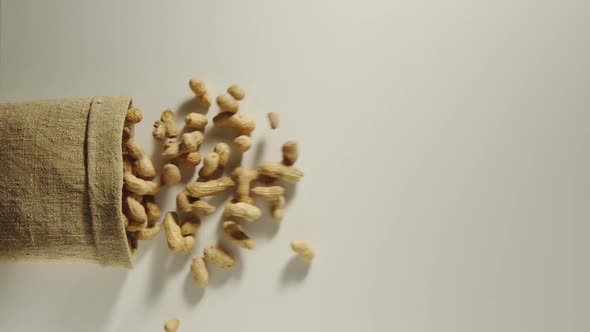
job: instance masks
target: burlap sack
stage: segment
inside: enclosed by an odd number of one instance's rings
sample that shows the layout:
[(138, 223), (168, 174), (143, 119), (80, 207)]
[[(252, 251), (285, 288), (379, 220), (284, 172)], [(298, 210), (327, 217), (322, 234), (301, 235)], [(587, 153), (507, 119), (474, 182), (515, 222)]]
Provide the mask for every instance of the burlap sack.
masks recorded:
[(96, 263), (107, 266), (120, 266), (131, 267), (132, 259), (124, 228), (121, 222), (122, 166), (121, 141), (125, 115), (131, 101), (129, 97), (97, 97), (0, 104), (0, 260), (85, 262)]

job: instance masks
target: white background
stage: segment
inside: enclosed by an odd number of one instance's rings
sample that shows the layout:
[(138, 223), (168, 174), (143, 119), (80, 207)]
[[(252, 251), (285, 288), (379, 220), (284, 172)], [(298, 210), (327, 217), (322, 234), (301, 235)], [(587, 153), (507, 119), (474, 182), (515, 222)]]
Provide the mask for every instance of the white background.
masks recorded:
[[(130, 95), (145, 112), (145, 121), (136, 134), (148, 151), (155, 151), (150, 125), (167, 106), (175, 109), (192, 95), (186, 83), (193, 74), (205, 79), (216, 95), (236, 81), (248, 90), (242, 109), (258, 119), (254, 148), (243, 161), (249, 167), (257, 160), (278, 160), (283, 140), (298, 139), (301, 149), (300, 167), (306, 174), (291, 199), (281, 229), (274, 229), (268, 220), (248, 226), (259, 246), (252, 252), (239, 251), (239, 267), (231, 273), (212, 270), (210, 287), (203, 292), (194, 287), (187, 272), (191, 257), (215, 240), (218, 215), (205, 219), (195, 254), (186, 257), (168, 252), (162, 235), (141, 247), (136, 268), (130, 271), (78, 265), (0, 265), (0, 331), (161, 331), (163, 322), (172, 315), (181, 318), (181, 331), (491, 331), (589, 331), (590, 135), (590, 3), (585, 0), (272, 1), (1, 1), (0, 101), (99, 95)], [(319, 254), (309, 270), (293, 261), (288, 242), (296, 237), (313, 241)], [(280, 130), (269, 131), (264, 114), (275, 110), (283, 116)], [(175, 188), (158, 195), (165, 211), (174, 208)]]

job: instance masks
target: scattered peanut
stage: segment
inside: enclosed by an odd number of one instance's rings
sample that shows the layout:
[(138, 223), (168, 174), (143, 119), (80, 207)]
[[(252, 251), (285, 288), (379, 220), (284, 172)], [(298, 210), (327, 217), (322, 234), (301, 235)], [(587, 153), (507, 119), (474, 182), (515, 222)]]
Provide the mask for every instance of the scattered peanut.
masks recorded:
[(125, 228), (129, 225), (129, 221), (127, 216), (123, 213), (122, 215), (121, 213), (121, 221)]
[(132, 252), (136, 250), (138, 247), (138, 232), (133, 232), (127, 231), (126, 234), (129, 246), (130, 247)]
[(233, 140), (234, 145), (236, 146), (237, 150), (243, 153), (249, 150), (252, 144), (252, 141), (250, 137), (246, 135), (242, 135), (237, 137)]
[(216, 208), (214, 206), (203, 200), (198, 200), (191, 204), (192, 208), (192, 213), (198, 216), (204, 216), (209, 215), (215, 212)]
[(214, 152), (211, 152), (204, 158), (203, 165), (199, 172), (199, 176), (202, 177), (210, 177), (219, 167), (219, 159), (220, 159), (218, 154)]
[(211, 97), (205, 84), (203, 80), (196, 78), (192, 78), (189, 82), (190, 89), (193, 91), (197, 99), (200, 103), (201, 105), (207, 109), (210, 107), (211, 103)]
[(278, 179), (271, 177), (265, 175), (259, 174), (256, 180), (258, 182), (265, 185), (272, 185), (277, 183)]
[(202, 143), (204, 139), (202, 132), (198, 131), (193, 131), (191, 132), (182, 134), (180, 138), (180, 147), (181, 151), (186, 152), (194, 152), (198, 151), (199, 147)]
[(239, 104), (237, 100), (233, 98), (230, 94), (222, 94), (217, 97), (216, 100), (217, 103), (220, 108), (221, 112), (229, 112), (234, 113), (238, 112), (239, 108)]
[(154, 199), (154, 196), (144, 196), (144, 203), (143, 203), (148, 219), (148, 226), (153, 223), (160, 217), (161, 213), (160, 207), (157, 204)]
[(233, 267), (237, 262), (229, 255), (217, 246), (208, 246), (204, 251), (204, 259), (207, 263), (215, 265), (223, 269), (228, 269)]
[(230, 154), (230, 149), (228, 144), (224, 143), (217, 143), (213, 151), (219, 155), (219, 167), (221, 168), (225, 166), (229, 160)]
[(203, 80), (195, 77), (194, 77), (189, 80), (189, 86), (191, 90), (196, 94), (194, 95), (200, 96), (206, 93), (208, 90)]
[[(254, 203), (254, 197), (271, 202), (271, 218), (277, 222), (282, 220), (286, 203), (284, 187), (273, 185), (278, 180), (295, 183), (303, 177), (303, 172), (294, 166), (298, 158), (298, 143), (289, 140), (282, 145), (282, 162), (266, 162), (252, 170), (237, 166), (233, 172), (236, 183), (227, 175), (213, 180), (188, 184), (176, 197), (177, 211), (191, 214), (193, 218), (180, 224), (176, 212), (168, 212), (163, 220), (168, 246), (174, 252), (189, 253), (194, 247), (201, 222), (199, 218), (216, 212), (216, 207), (201, 198), (218, 194), (237, 184), (235, 199), (224, 204), (223, 216), (241, 218), (247, 222), (259, 219), (262, 213)], [(127, 112), (122, 135), (124, 187), (123, 192), (123, 213), (120, 220), (125, 227), (130, 247), (135, 251), (139, 240), (153, 239), (163, 226), (157, 222), (162, 212), (153, 197), (161, 184), (151, 181), (157, 175), (153, 164), (133, 137), (133, 128), (143, 117), (142, 111), (132, 106)], [(177, 164), (181, 162), (196, 167), (203, 160), (203, 165), (199, 171), (200, 178), (209, 178), (228, 165), (231, 151), (227, 143), (218, 143), (212, 152), (202, 158), (199, 149), (204, 140), (204, 131), (209, 121), (204, 114), (193, 112), (184, 118), (186, 131), (177, 140), (165, 143), (162, 155), (170, 162), (162, 168), (160, 183), (171, 187), (181, 182), (181, 174)], [(221, 112), (212, 119), (216, 127), (234, 129), (238, 134), (233, 143), (237, 151), (244, 153), (252, 147), (252, 139), (249, 135), (256, 129), (256, 123), (251, 117), (240, 111), (239, 101), (245, 99), (245, 90), (235, 83), (215, 99)], [(210, 246), (204, 250), (204, 256), (193, 259), (191, 266), (192, 278), (201, 289), (208, 285), (208, 273), (206, 263), (213, 264), (225, 269), (233, 267), (237, 261), (217, 246)], [(163, 141), (167, 138), (177, 138), (180, 134), (175, 121), (175, 114), (170, 110), (165, 110), (158, 121), (154, 123), (152, 134), (155, 139)], [(255, 244), (245, 231), (244, 227), (235, 221), (224, 221), (223, 226), (224, 236), (235, 245), (252, 250)], [(211, 104), (211, 97), (205, 83), (200, 79), (192, 78), (188, 83), (202, 107), (209, 108)], [(292, 249), (304, 260), (311, 261), (316, 254), (308, 242), (298, 240), (291, 243)], [(267, 117), (272, 129), (279, 128), (280, 116), (275, 112), (268, 112)], [(179, 324), (178, 319), (170, 319), (165, 326), (165, 331), (177, 331)], [(253, 181), (267, 185), (250, 188)]]
[(191, 269), (192, 276), (194, 280), (198, 287), (203, 288), (207, 287), (208, 283), (208, 272), (203, 257), (198, 257), (192, 260)]
[(130, 137), (124, 144), (124, 146), (129, 155), (136, 160), (135, 165), (135, 169), (139, 177), (146, 179), (151, 179), (156, 176), (156, 172), (154, 166), (152, 162), (141, 147), (137, 143), (134, 138)]
[(289, 141), (285, 143), (284, 143), (282, 147), (282, 152), (283, 158), (282, 162), (287, 166), (291, 166), (292, 165), (297, 161), (298, 157), (298, 146), (297, 142), (293, 141)]
[(126, 231), (131, 232), (138, 232), (146, 228), (148, 226), (145, 224), (139, 223), (135, 221), (129, 221), (127, 226), (125, 228)]
[(188, 235), (184, 237), (185, 249), (184, 247), (183, 253), (188, 253), (192, 251), (196, 244), (196, 237), (191, 235)]
[(161, 113), (161, 120), (164, 124), (166, 128), (166, 137), (170, 138), (174, 138), (178, 136), (179, 132), (179, 131), (176, 124), (175, 119), (174, 113), (169, 109), (166, 110)]
[(123, 128), (122, 135), (122, 142), (125, 143), (128, 139), (132, 137), (132, 132), (130, 128), (126, 126)]
[(153, 195), (157, 192), (159, 188), (159, 184), (155, 182), (144, 180), (137, 177), (130, 173), (125, 173), (124, 178), (125, 188), (131, 192), (141, 196), (146, 195)]
[(192, 129), (203, 131), (206, 126), (208, 122), (207, 117), (204, 115), (199, 113), (193, 112), (188, 114), (185, 118), (185, 123), (187, 128)]
[(166, 232), (166, 236), (169, 249), (175, 252), (187, 253), (191, 251), (195, 244), (195, 237), (190, 235), (185, 237), (182, 236), (181, 228), (178, 223), (178, 215), (174, 212), (168, 212), (164, 219), (164, 224)]
[(191, 212), (192, 210), (192, 206), (188, 196), (187, 195), (184, 191), (181, 191), (181, 192), (177, 194), (176, 200), (176, 204), (179, 211), (184, 212)]
[(155, 139), (160, 140), (164, 140), (166, 137), (166, 127), (163, 121), (158, 120), (156, 121), (155, 121), (153, 126), (152, 135)]
[(162, 167), (161, 182), (162, 184), (168, 186), (173, 186), (177, 184), (181, 181), (181, 174), (179, 168), (174, 164), (169, 164), (171, 163), (164, 165), (163, 169)]
[(233, 203), (229, 201), (224, 204), (224, 216), (228, 216), (237, 217), (241, 218), (247, 221), (254, 221), (260, 218), (262, 212), (257, 206), (250, 204), (242, 202), (237, 202)]
[(233, 221), (227, 221), (223, 223), (223, 230), (225, 235), (228, 240), (237, 245), (249, 249), (254, 249), (255, 245), (254, 241), (246, 234), (244, 228), (239, 224)]
[(310, 262), (315, 256), (315, 252), (310, 243), (306, 241), (302, 240), (295, 240), (291, 242), (291, 247), (294, 252), (302, 259), (305, 261)]
[(192, 153), (188, 153), (181, 161), (189, 165), (189, 166), (196, 167), (201, 161), (201, 156), (199, 152), (190, 152)]
[(159, 232), (161, 228), (161, 224), (155, 224), (155, 225), (143, 229), (138, 232), (138, 239), (141, 240), (149, 240), (155, 237)]
[(180, 147), (180, 143), (176, 142), (167, 142), (164, 146), (164, 151), (162, 152), (162, 156), (166, 159), (170, 160), (173, 159), (180, 157), (183, 153), (183, 152)]
[(279, 179), (285, 181), (289, 182), (294, 183), (298, 182), (303, 176), (303, 172), (302, 172), (294, 166), (287, 166), (281, 163), (272, 162), (268, 162), (259, 166), (258, 170), (260, 174)]
[(275, 129), (278, 128), (280, 120), (279, 114), (275, 112), (269, 112), (267, 115), (270, 125), (271, 129)]
[(241, 134), (246, 135), (250, 134), (256, 127), (255, 121), (253, 119), (241, 112), (235, 113), (227, 112), (223, 112), (216, 115), (213, 119), (214, 125), (220, 128), (232, 128), (236, 130)]
[(134, 174), (133, 165), (133, 161), (130, 156), (126, 155), (124, 155), (123, 158), (123, 174), (128, 173)]
[(145, 209), (141, 202), (141, 198), (135, 195), (130, 195), (125, 198), (125, 206), (126, 214), (129, 219), (128, 230), (132, 231), (136, 231), (142, 229), (146, 227), (148, 223), (148, 217), (146, 213)]
[(178, 328), (179, 328), (180, 322), (177, 318), (172, 318), (167, 321), (164, 326), (164, 331), (167, 332), (177, 332)]
[(238, 167), (234, 170), (233, 174), (237, 179), (238, 184), (237, 186), (236, 193), (237, 201), (242, 202), (253, 204), (253, 200), (250, 196), (250, 186), (251, 182), (257, 178), (258, 174), (257, 170), (250, 170), (243, 167)]
[(252, 189), (252, 194), (257, 197), (268, 201), (272, 202), (271, 209), (271, 216), (275, 222), (281, 222), (283, 218), (283, 210), (286, 203), (284, 197), (285, 189), (279, 186), (272, 186), (270, 187), (256, 187)]
[(262, 199), (273, 202), (277, 200), (280, 196), (284, 195), (285, 191), (286, 190), (282, 187), (278, 186), (262, 187), (259, 186), (254, 188), (251, 191), (253, 195)]
[(239, 101), (244, 99), (245, 97), (245, 91), (241, 86), (237, 84), (233, 84), (227, 89), (227, 93), (228, 93), (234, 98)]
[(142, 111), (138, 108), (134, 107), (130, 107), (127, 111), (125, 118), (125, 124), (128, 125), (133, 125), (138, 123), (143, 119), (143, 115)]
[(286, 202), (284, 196), (279, 196), (279, 198), (272, 203), (271, 208), (271, 215), (272, 219), (278, 223), (280, 223), (283, 219), (284, 213), (284, 209)]
[(181, 232), (182, 236), (195, 235), (196, 235), (201, 224), (200, 220), (196, 219), (197, 220), (188, 220), (183, 223), (181, 227)]
[(235, 185), (231, 178), (224, 176), (221, 178), (204, 182), (197, 182), (189, 184), (185, 187), (185, 191), (187, 195), (193, 197), (198, 198), (215, 195), (222, 192)]

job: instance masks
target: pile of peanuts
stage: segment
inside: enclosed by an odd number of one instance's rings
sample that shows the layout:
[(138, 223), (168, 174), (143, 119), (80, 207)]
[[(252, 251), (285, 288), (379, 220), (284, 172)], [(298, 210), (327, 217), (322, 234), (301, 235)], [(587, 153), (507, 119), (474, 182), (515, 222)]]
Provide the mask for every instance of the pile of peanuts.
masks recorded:
[[(251, 250), (255, 248), (255, 243), (242, 224), (257, 221), (263, 213), (256, 204), (256, 200), (268, 201), (271, 218), (278, 224), (284, 219), (285, 189), (280, 183), (298, 183), (304, 175), (295, 165), (299, 157), (298, 144), (294, 141), (285, 142), (282, 147), (282, 160), (277, 162), (266, 162), (252, 169), (239, 166), (223, 174), (231, 155), (247, 153), (252, 145), (252, 134), (256, 127), (255, 121), (240, 109), (240, 103), (246, 96), (244, 89), (238, 85), (232, 85), (214, 100), (221, 111), (212, 118), (215, 127), (228, 129), (235, 134), (232, 146), (222, 142), (215, 145), (213, 150), (201, 156), (200, 148), (205, 138), (205, 129), (209, 121), (206, 115), (196, 112), (189, 113), (185, 118), (185, 125), (182, 131), (176, 125), (174, 112), (168, 109), (161, 114), (160, 120), (155, 121), (152, 132), (154, 139), (163, 143), (162, 159), (166, 161), (159, 174), (159, 181), (155, 181), (158, 174), (152, 162), (133, 137), (134, 126), (143, 119), (142, 111), (132, 105), (127, 112), (123, 132), (123, 162), (124, 166), (123, 207), (122, 221), (125, 226), (130, 247), (134, 250), (138, 247), (138, 241), (152, 239), (160, 230), (163, 223), (168, 247), (172, 252), (190, 254), (194, 248), (202, 218), (214, 213), (217, 209), (207, 198), (234, 189), (234, 197), (223, 204), (224, 220), (220, 226), (225, 237), (235, 246)], [(190, 270), (196, 285), (202, 289), (208, 286), (208, 266), (213, 265), (223, 269), (230, 269), (237, 264), (236, 260), (216, 244), (205, 247), (203, 254), (193, 258)], [(181, 222), (178, 212), (172, 211), (166, 213), (162, 223), (158, 223), (161, 212), (153, 197), (162, 186), (174, 186), (181, 182), (182, 176), (178, 165), (182, 163), (195, 168), (200, 166), (197, 181), (187, 184), (176, 196), (177, 211), (188, 217)], [(200, 108), (208, 110), (213, 102), (204, 80), (193, 78), (188, 83)], [(291, 241), (291, 249), (304, 261), (310, 262), (316, 254), (309, 242), (301, 240)], [(279, 114), (272, 112), (267, 114), (271, 129), (279, 128)], [(177, 330), (178, 320), (171, 323), (174, 327), (166, 330)]]

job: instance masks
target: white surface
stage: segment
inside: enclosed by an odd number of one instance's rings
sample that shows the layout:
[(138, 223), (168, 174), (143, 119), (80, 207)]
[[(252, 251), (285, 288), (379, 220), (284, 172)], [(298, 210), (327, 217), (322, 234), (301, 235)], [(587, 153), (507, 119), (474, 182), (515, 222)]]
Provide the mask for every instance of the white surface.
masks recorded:
[[(256, 230), (257, 250), (241, 253), (239, 269), (230, 275), (213, 271), (211, 287), (202, 293), (188, 280), (188, 260), (169, 253), (161, 236), (141, 249), (138, 267), (132, 271), (110, 270), (92, 266), (0, 265), (0, 331), (160, 331), (165, 320), (173, 315), (181, 318), (181, 331), (580, 331), (588, 331), (589, 297), (590, 138), (589, 61), (590, 7), (588, 1), (475, 0), (427, 1), (125, 1), (1, 1), (0, 101), (77, 96), (128, 94), (145, 110), (145, 122), (136, 135), (151, 150), (151, 124), (165, 107), (176, 107), (191, 95), (186, 82), (194, 74), (204, 78), (216, 94), (235, 81), (246, 87), (248, 96), (242, 107), (257, 118), (256, 144), (266, 140), (263, 160), (277, 160), (282, 141), (295, 138), (302, 144), (300, 166), (306, 174), (288, 208), (284, 223), (275, 235), (263, 224)], [(315, 243), (319, 255), (306, 275), (290, 262), (289, 240), (304, 238)], [(200, 250), (215, 239), (216, 216), (205, 221), (198, 245)], [(282, 114), (281, 129), (271, 133), (263, 116), (271, 110)], [(173, 209), (173, 189), (164, 209)], [(252, 151), (245, 165), (250, 165), (255, 155)]]

